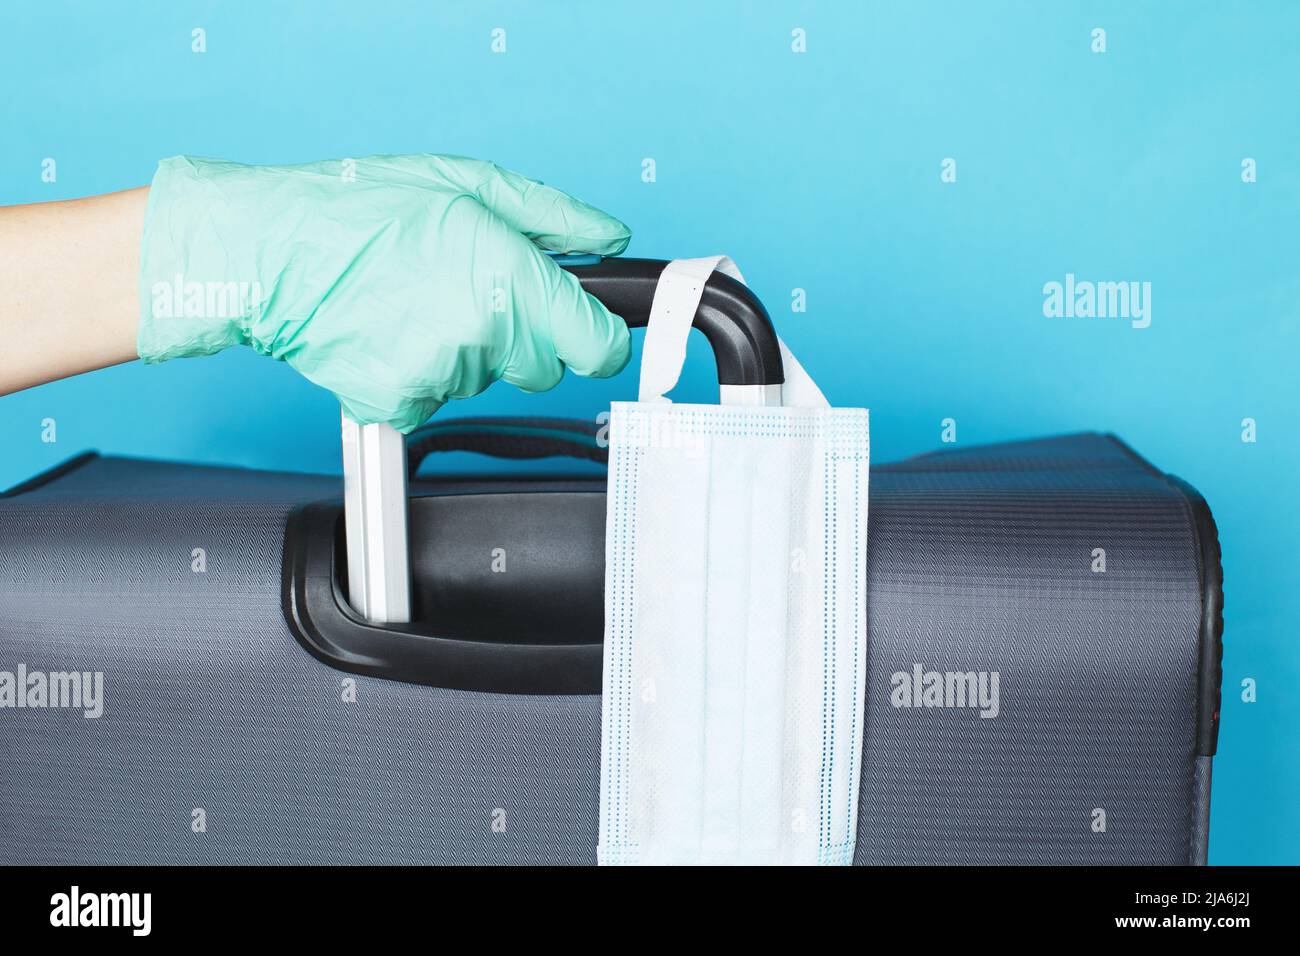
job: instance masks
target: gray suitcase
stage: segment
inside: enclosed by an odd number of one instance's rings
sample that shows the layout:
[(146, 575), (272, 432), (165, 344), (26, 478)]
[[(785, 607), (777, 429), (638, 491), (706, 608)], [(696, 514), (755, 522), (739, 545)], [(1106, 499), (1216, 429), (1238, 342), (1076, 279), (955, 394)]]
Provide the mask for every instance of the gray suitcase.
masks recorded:
[[(519, 474), (412, 478), (409, 522), (413, 624), (373, 624), (351, 610), (340, 479), (85, 455), (0, 497), (0, 672), (103, 673), (102, 716), (67, 707), (0, 707), (0, 863), (594, 863), (597, 831), (604, 482), (594, 466), (571, 477)], [(1222, 581), (1215, 527), (1203, 498), (1108, 435), (1083, 435), (941, 452), (874, 468), (871, 479), (867, 695), (856, 863), (1204, 864), (1220, 682)], [(563, 454), (600, 461), (605, 451), (589, 423), (519, 419), (442, 421), (413, 435), (410, 460), (457, 448), (518, 459)], [(894, 689), (914, 671), (999, 674), (998, 716), (988, 720), (972, 707), (900, 707)], [(715, 275), (713, 309), (721, 315), (742, 299), (767, 322), (744, 288)], [(711, 334), (722, 377), (754, 378), (753, 360), (728, 369), (721, 338)], [(510, 573), (493, 570), (498, 548), (509, 555)]]

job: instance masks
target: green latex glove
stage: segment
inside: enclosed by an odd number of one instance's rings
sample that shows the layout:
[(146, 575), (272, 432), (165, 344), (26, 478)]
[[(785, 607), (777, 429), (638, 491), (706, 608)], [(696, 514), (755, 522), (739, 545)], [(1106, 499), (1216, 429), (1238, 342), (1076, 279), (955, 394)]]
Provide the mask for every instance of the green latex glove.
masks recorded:
[(322, 162), (296, 166), (251, 166), (186, 156), (161, 161), (150, 191), (142, 248), (139, 354), (146, 362), (210, 354), (240, 343), (286, 363), (336, 395), (349, 417), (362, 424), (385, 422), (409, 433), (448, 400), (475, 395), (499, 378), (530, 392), (552, 388), (567, 367), (582, 375), (609, 376), (623, 369), (630, 351), (626, 325), (581, 289), (578, 280), (553, 264), (542, 250), (616, 255), (626, 248), (631, 233), (621, 222), (559, 191), (486, 162), (458, 157), (411, 155)]

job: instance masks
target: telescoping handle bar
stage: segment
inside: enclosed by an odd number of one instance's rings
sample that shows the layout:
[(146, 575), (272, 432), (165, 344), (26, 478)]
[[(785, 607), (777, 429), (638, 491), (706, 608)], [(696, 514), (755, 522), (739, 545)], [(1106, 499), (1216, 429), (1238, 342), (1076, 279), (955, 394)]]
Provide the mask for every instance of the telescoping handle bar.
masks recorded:
[[(342, 416), (345, 526), (349, 600), (356, 611), (372, 623), (408, 623), (411, 619), (411, 590), (407, 519), (407, 462), (404, 436), (387, 424), (359, 425)], [(706, 285), (692, 325), (708, 339), (717, 365), (722, 405), (780, 405), (784, 379), (778, 339), (764, 307), (744, 284), (715, 272)], [(578, 277), (585, 290), (634, 328), (647, 326), (659, 280), (667, 261), (559, 255), (555, 261)]]

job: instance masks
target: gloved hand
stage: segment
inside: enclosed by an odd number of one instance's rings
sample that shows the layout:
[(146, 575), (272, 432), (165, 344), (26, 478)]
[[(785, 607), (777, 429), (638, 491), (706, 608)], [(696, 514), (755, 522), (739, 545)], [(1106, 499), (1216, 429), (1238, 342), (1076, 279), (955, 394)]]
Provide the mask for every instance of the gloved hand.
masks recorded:
[(623, 369), (630, 351), (626, 325), (583, 291), (577, 279), (551, 262), (542, 250), (616, 255), (625, 249), (631, 234), (624, 224), (576, 199), (487, 162), (457, 157), (411, 155), (262, 167), (189, 157), (162, 160), (150, 191), (142, 248), (139, 354), (146, 362), (210, 354), (240, 343), (291, 365), (305, 377), (335, 393), (348, 416), (360, 423), (387, 422), (409, 433), (448, 400), (476, 395), (499, 377), (529, 392), (550, 389), (561, 379), (565, 366), (582, 375), (609, 376)]

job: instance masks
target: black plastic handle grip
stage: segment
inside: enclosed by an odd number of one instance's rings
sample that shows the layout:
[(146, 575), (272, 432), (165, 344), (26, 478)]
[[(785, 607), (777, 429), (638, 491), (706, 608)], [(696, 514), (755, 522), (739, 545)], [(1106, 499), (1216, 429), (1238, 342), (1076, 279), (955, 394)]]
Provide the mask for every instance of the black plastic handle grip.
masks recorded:
[[(707, 282), (693, 324), (709, 341), (717, 364), (719, 385), (776, 385), (785, 382), (778, 340), (767, 311), (751, 290), (728, 276), (715, 272)], [(608, 258), (591, 265), (560, 265), (579, 278), (584, 290), (602, 302), (611, 312), (622, 317), (631, 328), (645, 327), (648, 323), (656, 287), (667, 262), (662, 260), (627, 258)]]
[(433, 420), (408, 435), (407, 444), (408, 475), (414, 478), (424, 458), (436, 452), (468, 451), (500, 458), (523, 460), (562, 456), (606, 464), (608, 460), (608, 447), (599, 438), (600, 424), (594, 421), (545, 417), (474, 417)]

